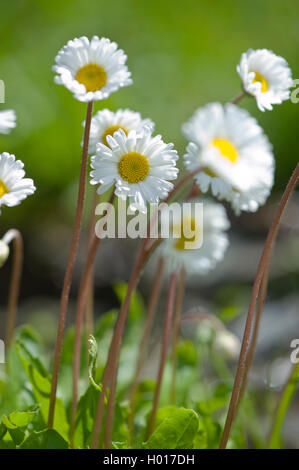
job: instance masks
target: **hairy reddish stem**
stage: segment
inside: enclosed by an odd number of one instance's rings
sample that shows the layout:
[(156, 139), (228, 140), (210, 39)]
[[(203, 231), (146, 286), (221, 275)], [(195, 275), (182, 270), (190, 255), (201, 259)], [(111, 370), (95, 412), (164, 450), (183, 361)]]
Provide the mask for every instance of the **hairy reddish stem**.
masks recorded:
[(162, 344), (160, 361), (156, 387), (155, 392), (153, 403), (153, 407), (149, 421), (147, 433), (147, 439), (149, 438), (153, 431), (155, 424), (159, 401), (161, 389), (164, 370), (168, 351), (168, 348), (171, 331), (172, 321), (174, 308), (176, 283), (177, 279), (177, 274), (173, 273), (170, 278), (166, 312), (164, 326), (163, 339)]
[[(130, 304), (131, 297), (137, 284), (138, 280), (143, 264), (146, 243), (147, 239), (145, 239), (140, 250), (136, 261), (133, 270), (128, 286), (125, 299), (121, 307), (115, 327), (113, 337), (110, 346), (106, 365), (102, 381), (102, 391), (100, 394), (97, 409), (92, 438), (92, 448), (98, 448), (104, 410), (105, 399), (107, 388), (110, 386), (107, 416), (106, 435), (105, 441), (107, 442), (107, 434), (112, 434), (113, 408), (112, 404), (114, 403), (113, 384), (116, 381), (112, 378), (116, 375), (119, 355), (124, 329)], [(108, 419), (110, 419), (110, 424), (108, 424)]]
[[(253, 330), (252, 336), (248, 352), (247, 359), (244, 371), (244, 376), (241, 385), (237, 403), (236, 408), (236, 414), (238, 411), (239, 407), (244, 395), (248, 379), (249, 371), (251, 367), (254, 357), (255, 350), (257, 341), (259, 328), (267, 291), (269, 272), (270, 265), (268, 265), (265, 270), (261, 283), (256, 314)], [(271, 251), (269, 255), (271, 258)]]
[(243, 91), (233, 99), (231, 103), (236, 105), (237, 104), (247, 95), (246, 92)]
[(137, 362), (134, 376), (132, 382), (132, 384), (129, 395), (130, 409), (129, 421), (129, 425), (130, 437), (133, 433), (135, 411), (136, 405), (136, 394), (138, 386), (138, 382), (140, 374), (144, 360), (146, 348), (151, 331), (153, 323), (155, 316), (157, 305), (160, 295), (162, 287), (163, 276), (165, 267), (165, 262), (163, 258), (159, 258), (158, 264), (150, 297), (143, 332), (139, 345), (137, 357)]
[[(94, 263), (98, 247), (101, 239), (97, 237), (94, 232), (90, 241), (87, 259), (82, 276), (79, 290), (76, 314), (75, 333), (73, 367), (73, 391), (71, 413), (71, 419), (70, 436), (71, 448), (74, 444), (73, 439), (74, 438), (75, 422), (78, 399), (78, 385), (80, 374), (80, 370), (82, 330), (85, 308), (86, 310), (87, 299), (90, 287), (90, 278), (93, 272)], [(113, 191), (107, 206), (107, 213), (114, 199), (114, 191)]]
[(268, 269), (268, 265), (270, 261), (270, 254), (279, 228), (281, 217), (288, 201), (292, 193), (295, 188), (299, 178), (299, 165), (297, 165), (282, 196), (272, 223), (269, 230), (262, 254), (260, 260), (254, 283), (248, 312), (245, 326), (241, 350), (231, 397), (227, 416), (220, 444), (220, 448), (224, 449), (226, 447), (234, 418), (235, 418), (241, 384), (243, 379), (252, 327), (256, 304), (259, 293), (261, 283), (266, 269)]
[(82, 155), (80, 175), (76, 214), (73, 232), (69, 254), (65, 273), (60, 305), (57, 334), (52, 375), (48, 420), (48, 428), (53, 428), (55, 410), (56, 396), (61, 357), (62, 348), (67, 310), (74, 266), (78, 248), (84, 204), (86, 183), (86, 179), (88, 155), (88, 146), (93, 106), (93, 102), (89, 101), (87, 106)]
[(23, 241), (21, 233), (15, 229), (11, 229), (4, 235), (3, 240), (7, 245), (12, 241), (13, 241), (14, 252), (13, 253), (12, 272), (11, 276), (8, 300), (7, 314), (6, 333), (6, 343), (8, 347), (11, 344), (13, 337), (16, 321), (16, 315), (19, 296), (20, 284), (23, 262)]
[[(109, 350), (108, 357), (103, 377), (103, 386), (100, 394), (94, 426), (92, 438), (92, 447), (97, 449), (101, 430), (104, 409), (105, 395), (110, 382), (113, 386), (117, 381), (113, 378), (117, 372), (117, 368), (121, 344), (132, 293), (137, 284), (141, 269), (148, 258), (147, 246), (150, 235), (150, 228), (153, 221), (155, 221), (155, 215), (148, 225), (147, 237), (144, 240), (140, 249), (138, 257), (129, 282), (127, 293), (124, 303), (120, 311)], [(111, 440), (113, 421), (114, 412), (113, 408), (114, 402), (115, 386), (110, 389), (107, 413), (107, 423), (105, 437), (106, 444)], [(163, 202), (166, 203), (173, 197), (182, 186), (203, 169), (199, 167), (181, 178), (168, 195)], [(133, 289), (129, 289), (130, 284), (134, 285)], [(116, 351), (114, 347), (115, 341), (117, 346)]]
[(174, 320), (173, 337), (172, 353), (171, 357), (172, 361), (172, 372), (170, 394), (170, 403), (175, 405), (176, 399), (176, 381), (177, 359), (177, 350), (179, 339), (179, 335), (181, 316), (182, 306), (184, 297), (186, 278), (186, 272), (184, 268), (182, 268), (180, 273), (176, 303), (175, 308)]

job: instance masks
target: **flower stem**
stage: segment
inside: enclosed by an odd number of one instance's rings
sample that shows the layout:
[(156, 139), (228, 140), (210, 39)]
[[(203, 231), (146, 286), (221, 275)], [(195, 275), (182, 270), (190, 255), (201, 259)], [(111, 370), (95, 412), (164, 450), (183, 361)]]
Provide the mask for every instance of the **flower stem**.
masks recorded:
[[(88, 296), (87, 298), (85, 320), (86, 320), (86, 328), (87, 338), (89, 338), (89, 335), (93, 333), (93, 325), (94, 321), (93, 317), (94, 303), (94, 270), (92, 267), (89, 279)], [(99, 201), (99, 197), (97, 193), (97, 187), (95, 187), (93, 193), (93, 198), (90, 218), (88, 232), (88, 240), (87, 255), (88, 257), (88, 252), (93, 240), (94, 230), (95, 232), (96, 216), (95, 211), (97, 205)]]
[[(70, 441), (72, 448), (74, 444), (73, 439), (74, 438), (75, 422), (78, 399), (78, 385), (80, 373), (81, 347), (81, 339), (84, 314), (86, 307), (87, 299), (90, 287), (90, 276), (92, 275), (93, 271), (94, 262), (98, 247), (101, 239), (97, 237), (94, 232), (92, 238), (90, 241), (87, 259), (82, 276), (79, 290), (76, 314), (75, 333), (74, 347), (73, 366), (73, 390), (71, 412)], [(114, 199), (114, 191), (113, 191), (107, 206), (107, 213)]]
[(254, 283), (248, 312), (245, 326), (241, 350), (231, 397), (227, 416), (220, 444), (220, 448), (226, 448), (233, 421), (236, 415), (236, 411), (241, 384), (243, 379), (250, 338), (256, 303), (264, 273), (267, 268), (270, 261), (270, 255), (279, 228), (281, 217), (288, 201), (292, 193), (295, 188), (299, 178), (299, 165), (297, 165), (284, 192), (269, 230), (262, 254), (260, 260)]
[(73, 272), (79, 241), (85, 195), (86, 179), (88, 155), (88, 146), (93, 106), (93, 102), (89, 101), (87, 106), (82, 155), (77, 205), (75, 221), (68, 260), (66, 268), (61, 298), (60, 309), (58, 323), (57, 336), (54, 359), (52, 377), (48, 419), (48, 428), (52, 428), (54, 421), (55, 407), (57, 387), (61, 356), (66, 317)]
[(157, 304), (159, 299), (162, 287), (162, 283), (165, 266), (165, 262), (163, 258), (160, 258), (158, 262), (157, 270), (155, 274), (154, 282), (151, 293), (148, 306), (145, 323), (142, 336), (139, 345), (137, 357), (137, 362), (134, 376), (133, 378), (129, 396), (130, 407), (129, 422), (128, 421), (130, 435), (132, 438), (134, 427), (134, 420), (136, 405), (136, 396), (138, 385), (138, 381), (144, 360), (146, 348), (152, 327), (156, 311)]
[(179, 333), (180, 327), (182, 306), (184, 297), (186, 277), (186, 272), (184, 268), (182, 268), (180, 274), (175, 308), (174, 321), (173, 335), (172, 356), (171, 355), (172, 362), (172, 373), (170, 395), (170, 402), (173, 406), (176, 402), (176, 382), (177, 360), (177, 350), (179, 338)]
[(7, 245), (13, 240), (14, 251), (13, 256), (13, 263), (9, 292), (7, 313), (6, 334), (6, 343), (8, 347), (11, 344), (15, 327), (17, 307), (19, 295), (21, 275), (22, 271), (23, 259), (23, 241), (21, 233), (15, 229), (11, 229), (4, 235), (3, 240)]
[(170, 278), (168, 294), (167, 303), (166, 313), (164, 325), (163, 339), (161, 351), (160, 361), (156, 387), (155, 392), (153, 403), (153, 407), (149, 421), (147, 432), (147, 440), (152, 433), (154, 429), (158, 407), (162, 383), (163, 376), (167, 355), (170, 336), (171, 330), (174, 307), (176, 288), (177, 275), (174, 271)]
[[(108, 387), (111, 386), (109, 396), (109, 400), (110, 406), (109, 417), (107, 412), (106, 436), (110, 434), (112, 429), (113, 415), (113, 408), (110, 403), (114, 403), (113, 377), (117, 371), (117, 366), (122, 339), (130, 303), (131, 297), (137, 284), (141, 269), (142, 269), (143, 265), (146, 243), (147, 239), (145, 239), (138, 254), (128, 286), (125, 298), (120, 310), (114, 330), (112, 341), (111, 341), (107, 360), (102, 381), (102, 392), (100, 393), (94, 425), (92, 439), (92, 448), (96, 449), (98, 446), (101, 430), (106, 392)], [(108, 421), (109, 418), (111, 421), (109, 425)]]
[[(259, 328), (264, 305), (267, 292), (268, 279), (269, 275), (269, 270), (270, 266), (268, 265), (265, 270), (261, 283), (259, 295), (256, 315), (254, 325), (252, 336), (248, 352), (248, 358), (245, 365), (244, 374), (236, 407), (236, 414), (238, 411), (239, 407), (244, 395), (248, 379), (249, 371), (251, 367), (254, 357), (255, 349), (257, 341)], [(271, 257), (272, 249), (268, 256)]]
[[(92, 448), (98, 448), (104, 410), (105, 398), (107, 389), (110, 384), (115, 385), (116, 381), (112, 379), (117, 372), (117, 368), (121, 344), (132, 293), (137, 284), (140, 272), (148, 257), (147, 245), (150, 234), (150, 229), (152, 221), (150, 221), (148, 228), (147, 238), (145, 238), (140, 249), (128, 286), (126, 297), (120, 311), (109, 350), (108, 357), (102, 381), (102, 393), (100, 394), (92, 436)], [(107, 421), (105, 442), (108, 443), (112, 434), (113, 418), (114, 409), (113, 411), (115, 387), (110, 389), (107, 413)], [(203, 169), (199, 167), (181, 178), (168, 195), (163, 202), (166, 203), (173, 197), (182, 186)], [(155, 220), (155, 214), (153, 218)]]
[(233, 99), (231, 103), (236, 105), (237, 104), (247, 95), (247, 93), (243, 91)]
[(281, 448), (281, 429), (285, 416), (290, 404), (293, 397), (296, 391), (299, 380), (299, 363), (294, 365), (294, 366), (287, 382), (282, 392), (274, 423), (271, 435), (269, 447), (270, 449)]

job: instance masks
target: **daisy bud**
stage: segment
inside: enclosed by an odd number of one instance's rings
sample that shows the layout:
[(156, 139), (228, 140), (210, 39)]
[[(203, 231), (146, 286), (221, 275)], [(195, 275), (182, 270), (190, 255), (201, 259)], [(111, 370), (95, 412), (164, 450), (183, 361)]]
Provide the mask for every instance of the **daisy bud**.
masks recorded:
[(218, 330), (214, 342), (214, 347), (216, 352), (223, 357), (228, 360), (233, 360), (238, 358), (240, 351), (241, 345), (238, 337), (236, 336), (228, 330)]
[(9, 246), (2, 240), (0, 240), (0, 268), (3, 266), (8, 258), (9, 254)]

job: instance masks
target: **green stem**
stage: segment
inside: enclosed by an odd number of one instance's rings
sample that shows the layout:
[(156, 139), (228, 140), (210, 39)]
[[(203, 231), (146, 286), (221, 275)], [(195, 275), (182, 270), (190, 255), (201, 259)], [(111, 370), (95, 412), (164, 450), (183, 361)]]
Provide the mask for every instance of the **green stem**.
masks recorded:
[(87, 107), (81, 163), (80, 177), (77, 203), (76, 214), (73, 232), (69, 254), (65, 273), (60, 305), (60, 309), (58, 322), (57, 337), (55, 348), (50, 397), (48, 419), (48, 428), (52, 428), (54, 423), (55, 406), (56, 402), (56, 396), (58, 381), (64, 332), (71, 285), (74, 266), (78, 248), (82, 219), (84, 204), (86, 183), (86, 179), (88, 155), (88, 147), (93, 106), (93, 102), (89, 101)]
[(272, 431), (270, 441), (269, 448), (272, 449), (281, 448), (281, 431), (283, 422), (288, 409), (290, 405), (297, 388), (299, 380), (299, 362), (294, 367), (286, 384), (283, 390), (279, 404)]

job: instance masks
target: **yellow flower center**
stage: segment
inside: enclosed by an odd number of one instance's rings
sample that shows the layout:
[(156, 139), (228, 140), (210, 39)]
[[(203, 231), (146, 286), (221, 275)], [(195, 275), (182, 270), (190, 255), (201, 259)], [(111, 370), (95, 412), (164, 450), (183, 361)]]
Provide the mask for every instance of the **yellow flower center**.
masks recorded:
[[(174, 247), (178, 250), (185, 250), (185, 244), (186, 242), (193, 243), (196, 241), (199, 235), (199, 229), (196, 225), (195, 219), (191, 218), (185, 218), (181, 225), (174, 226), (173, 229), (173, 233), (179, 235), (180, 233), (180, 237), (175, 240)], [(184, 233), (184, 230), (183, 230), (187, 223), (188, 223), (188, 231), (193, 234), (189, 239)]]
[(256, 83), (257, 82), (261, 83), (261, 92), (267, 92), (268, 88), (268, 83), (266, 79), (259, 73), (257, 72), (253, 72), (255, 73), (255, 77), (252, 82), (252, 83)]
[(147, 176), (149, 172), (150, 167), (147, 158), (141, 154), (134, 152), (130, 152), (122, 156), (118, 164), (118, 169), (119, 173), (123, 180), (127, 181), (132, 184), (137, 183), (144, 180)]
[(99, 90), (106, 84), (107, 80), (107, 75), (105, 70), (100, 66), (96, 64), (89, 64), (84, 66), (79, 69), (76, 75), (76, 80), (85, 86), (87, 92), (91, 91), (93, 92)]
[(102, 137), (102, 140), (105, 145), (109, 147), (109, 145), (107, 141), (107, 137), (108, 135), (113, 136), (114, 133), (120, 129), (124, 131), (127, 136), (128, 134), (128, 130), (125, 128), (121, 126), (117, 125), (113, 125), (113, 126), (108, 127), (104, 133)]
[(227, 158), (231, 163), (235, 163), (238, 159), (238, 153), (236, 149), (227, 139), (217, 138), (212, 141), (212, 145), (213, 145), (218, 148), (223, 157)]
[(0, 198), (4, 195), (8, 193), (9, 193), (9, 191), (7, 187), (3, 181), (1, 179), (0, 182)]

